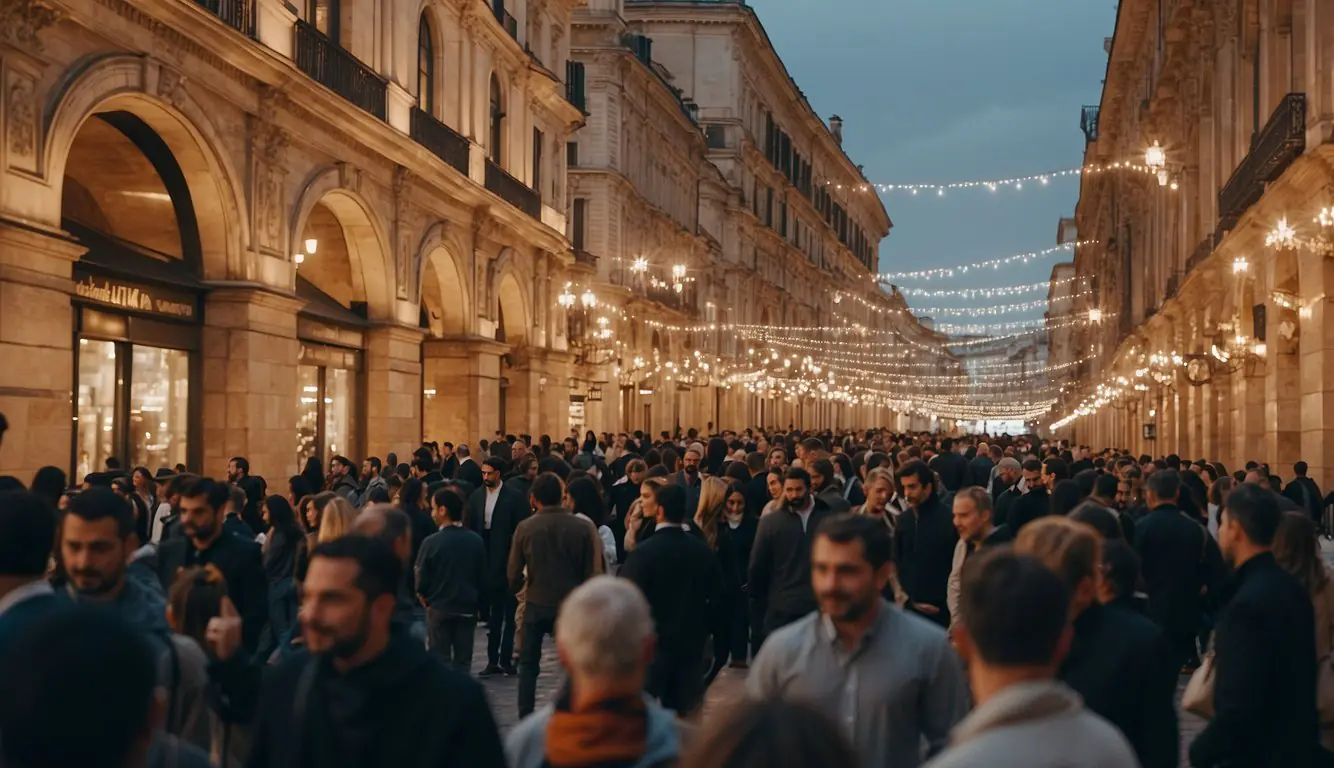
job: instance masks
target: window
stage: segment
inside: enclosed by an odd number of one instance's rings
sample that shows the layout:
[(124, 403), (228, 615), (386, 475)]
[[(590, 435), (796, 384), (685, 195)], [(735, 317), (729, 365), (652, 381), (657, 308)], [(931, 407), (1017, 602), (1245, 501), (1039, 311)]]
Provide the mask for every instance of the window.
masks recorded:
[(503, 155), (502, 151), (504, 120), (505, 116), (500, 83), (497, 76), (493, 72), (490, 82), (490, 159), (497, 165), (502, 165)]
[(572, 243), (574, 250), (581, 251), (585, 249), (587, 206), (587, 199), (577, 198), (573, 200), (572, 223)]
[(430, 24), (424, 13), (419, 22), (418, 68), (417, 79), (419, 108), (428, 114), (434, 115), (434, 99), (435, 91), (433, 42)]
[(543, 145), (544, 137), (542, 132), (538, 128), (533, 128), (532, 167), (532, 188), (541, 196), (542, 189), (541, 184), (542, 175)]
[(308, 15), (309, 22), (318, 30), (336, 43), (340, 43), (339, 34), (339, 0), (310, 0)]
[(706, 126), (705, 130), (707, 146), (712, 149), (719, 149), (726, 148), (726, 133), (725, 126), (718, 124), (711, 124)]
[(572, 167), (578, 167), (579, 163), (579, 146), (577, 141), (569, 141), (567, 144), (567, 166)]

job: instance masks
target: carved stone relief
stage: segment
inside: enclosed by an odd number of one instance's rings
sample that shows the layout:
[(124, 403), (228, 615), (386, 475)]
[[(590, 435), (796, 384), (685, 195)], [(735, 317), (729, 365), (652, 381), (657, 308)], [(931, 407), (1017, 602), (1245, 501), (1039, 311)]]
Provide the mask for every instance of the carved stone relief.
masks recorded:
[(409, 192), (413, 179), (413, 174), (404, 167), (400, 166), (395, 169), (392, 185), (396, 239), (394, 256), (395, 260), (397, 295), (401, 300), (418, 295), (418, 272), (415, 268), (412, 239), (415, 232), (414, 219), (409, 201)]
[(65, 14), (42, 0), (0, 0), (0, 38), (9, 43), (38, 53), (43, 50), (43, 44), (40, 38), (40, 33), (65, 18)]
[(37, 109), (35, 101), (35, 81), (30, 77), (20, 72), (9, 71), (5, 94), (5, 113), (8, 130), (8, 149), (11, 163), (22, 160), (35, 158), (37, 149)]

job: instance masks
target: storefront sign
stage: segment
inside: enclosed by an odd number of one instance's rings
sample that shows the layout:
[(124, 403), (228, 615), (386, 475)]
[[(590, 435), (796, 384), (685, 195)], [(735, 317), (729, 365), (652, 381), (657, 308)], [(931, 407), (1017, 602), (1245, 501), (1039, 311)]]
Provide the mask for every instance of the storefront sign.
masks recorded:
[(196, 316), (196, 304), (194, 299), (184, 294), (119, 281), (108, 278), (83, 275), (75, 285), (75, 295), (85, 300), (130, 311), (151, 313), (180, 319), (193, 320)]
[(587, 396), (587, 400), (593, 402), (601, 402), (603, 399), (603, 390), (597, 386), (589, 390)]

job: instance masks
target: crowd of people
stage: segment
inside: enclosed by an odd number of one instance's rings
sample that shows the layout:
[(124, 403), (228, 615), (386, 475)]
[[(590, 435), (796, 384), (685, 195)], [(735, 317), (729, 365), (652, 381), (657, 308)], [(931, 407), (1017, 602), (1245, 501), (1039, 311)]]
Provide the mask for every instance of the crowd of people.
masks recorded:
[[(425, 443), (408, 457), (314, 460), (276, 489), (234, 456), (220, 481), (176, 468), (122, 470), (116, 462), (71, 486), (59, 468), (44, 468), (30, 481), (0, 479), (0, 766), (463, 766), (470, 768), (849, 766), (1178, 766), (1181, 709), (1209, 719), (1187, 749), (1191, 766), (1334, 766), (1334, 580), (1319, 545), (1327, 502), (1301, 462), (1286, 485), (1258, 462), (1231, 474), (1218, 463), (1099, 450), (1031, 437), (960, 437), (879, 430), (714, 432), (705, 433), (572, 435), (561, 442), (499, 433), (475, 446)], [(503, 736), (479, 678), (517, 677), (518, 725)], [(746, 700), (701, 720), (706, 691), (726, 667), (744, 671)], [(538, 707), (538, 681), (543, 674), (563, 676), (554, 699)], [(561, 671), (540, 668), (546, 637), (552, 637)], [(486, 651), (473, 648), (479, 622), (486, 624)], [(90, 713), (70, 732), (72, 706)]]

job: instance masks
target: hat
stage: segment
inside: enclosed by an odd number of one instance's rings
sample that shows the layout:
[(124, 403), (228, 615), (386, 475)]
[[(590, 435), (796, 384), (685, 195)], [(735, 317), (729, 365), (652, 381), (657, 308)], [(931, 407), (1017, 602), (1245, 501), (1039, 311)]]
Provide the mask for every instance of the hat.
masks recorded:
[(166, 466), (158, 468), (153, 478), (155, 482), (160, 482), (167, 481), (177, 476), (176, 473)]

